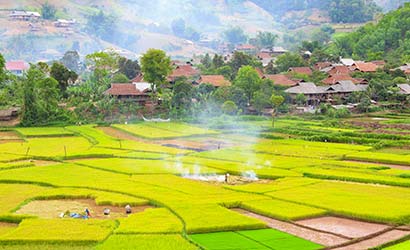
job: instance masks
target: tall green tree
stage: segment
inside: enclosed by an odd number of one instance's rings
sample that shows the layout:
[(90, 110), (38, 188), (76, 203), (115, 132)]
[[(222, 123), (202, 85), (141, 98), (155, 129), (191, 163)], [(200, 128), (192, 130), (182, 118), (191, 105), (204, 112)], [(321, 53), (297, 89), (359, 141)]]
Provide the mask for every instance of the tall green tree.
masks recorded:
[(57, 10), (55, 6), (51, 4), (47, 1), (45, 3), (41, 5), (41, 12), (43, 19), (50, 20), (54, 20), (56, 17)]
[(63, 64), (55, 62), (51, 67), (50, 72), (50, 76), (57, 80), (61, 94), (65, 95), (67, 88), (70, 83), (74, 83), (77, 80), (78, 76), (76, 72), (70, 70), (63, 65)]
[(232, 27), (224, 32), (223, 34), (225, 39), (230, 43), (235, 45), (238, 44), (247, 42), (247, 38), (248, 39), (243, 29), (239, 27)]
[(141, 59), (141, 69), (144, 76), (144, 80), (153, 84), (154, 89), (158, 88), (159, 90), (165, 83), (166, 85), (166, 80), (168, 76), (172, 71), (171, 61), (170, 57), (168, 57), (164, 51), (156, 49), (150, 49), (145, 53)]
[(257, 72), (252, 66), (244, 66), (239, 69), (239, 70), (234, 82), (235, 86), (239, 87), (239, 88), (243, 89), (246, 94), (248, 103), (250, 103), (252, 99), (254, 93), (259, 89), (260, 89), (261, 81), (262, 81)]
[(276, 45), (275, 44), (279, 36), (271, 32), (258, 32), (258, 33), (255, 40), (256, 44), (259, 48), (271, 48)]
[(275, 118), (276, 114), (276, 112), (279, 106), (282, 105), (285, 100), (283, 96), (273, 94), (270, 99), (270, 100), (272, 104), (273, 109), (272, 118), (272, 127), (274, 127)]
[(277, 71), (280, 72), (284, 72), (288, 71), (290, 67), (297, 67), (306, 66), (306, 62), (304, 60), (299, 54), (287, 52), (287, 53), (284, 54), (278, 57), (275, 63), (276, 63)]

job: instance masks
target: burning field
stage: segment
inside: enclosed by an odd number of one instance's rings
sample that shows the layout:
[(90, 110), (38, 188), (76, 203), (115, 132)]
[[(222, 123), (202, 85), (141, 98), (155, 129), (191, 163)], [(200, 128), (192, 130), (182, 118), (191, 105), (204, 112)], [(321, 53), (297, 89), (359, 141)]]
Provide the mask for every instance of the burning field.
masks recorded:
[[(18, 249), (35, 244), (67, 244), (82, 245), (86, 249), (103, 249), (129, 242), (131, 249), (146, 244), (151, 249), (212, 249), (287, 249), (349, 249), (383, 248), (405, 241), (410, 235), (410, 185), (408, 160), (410, 155), (405, 146), (408, 139), (406, 134), (381, 135), (385, 146), (373, 143), (382, 140), (369, 133), (364, 133), (369, 127), (352, 126), (342, 123), (337, 127), (327, 127), (317, 121), (280, 119), (272, 130), (270, 121), (238, 121), (235, 128), (209, 128), (198, 125), (175, 123), (142, 123), (130, 125), (115, 125), (103, 128), (90, 125), (61, 128), (30, 128), (0, 133), (0, 182), (0, 245), (14, 245)], [(87, 219), (73, 220), (70, 214), (84, 214), (86, 208), (90, 214)], [(54, 233), (47, 234), (41, 233), (41, 228), (50, 228)], [(124, 212), (128, 203), (132, 208), (131, 215)], [(376, 120), (382, 124), (390, 124), (392, 120)], [(259, 129), (249, 130), (254, 125)], [(103, 214), (109, 209), (109, 216)]]

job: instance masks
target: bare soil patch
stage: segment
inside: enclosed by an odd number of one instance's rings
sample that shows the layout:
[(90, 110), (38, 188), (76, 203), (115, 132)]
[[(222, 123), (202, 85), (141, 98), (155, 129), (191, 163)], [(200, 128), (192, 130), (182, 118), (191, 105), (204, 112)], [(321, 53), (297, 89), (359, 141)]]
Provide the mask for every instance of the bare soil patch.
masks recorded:
[(387, 225), (371, 223), (342, 218), (335, 217), (329, 216), (324, 217), (316, 218), (297, 221), (296, 223), (313, 229), (329, 232), (345, 236), (351, 238), (359, 238), (368, 236), (387, 229), (389, 226)]
[(406, 231), (396, 230), (392, 230), (370, 239), (366, 240), (339, 248), (335, 248), (335, 249), (342, 250), (360, 250), (373, 248), (389, 242), (397, 240), (404, 237), (408, 235), (410, 235), (410, 232)]
[(288, 233), (310, 241), (323, 245), (328, 247), (342, 244), (347, 242), (351, 239), (341, 237), (328, 233), (321, 232), (295, 225), (295, 224), (285, 222), (277, 220), (264, 216), (260, 215), (241, 209), (232, 209), (235, 211), (250, 217), (252, 217), (266, 222), (269, 227)]
[(119, 130), (111, 127), (98, 127), (98, 129), (99, 129), (108, 135), (115, 138), (122, 140), (130, 140), (140, 142), (146, 142), (148, 141), (125, 132)]
[[(108, 219), (124, 217), (128, 216), (125, 212), (125, 208), (116, 206), (102, 205), (103, 206), (96, 205), (95, 200), (85, 199), (68, 199), (66, 200), (36, 200), (29, 203), (23, 206), (17, 211), (14, 213), (19, 214), (26, 214), (33, 215), (37, 216), (41, 218), (60, 218), (61, 213), (65, 213), (66, 211), (70, 211), (72, 213), (83, 213), (87, 207), (91, 214), (91, 218), (98, 219)], [(140, 206), (132, 208), (132, 213), (141, 212), (148, 208), (151, 208), (151, 206)], [(104, 215), (103, 212), (106, 208), (110, 209), (110, 215), (108, 216)]]

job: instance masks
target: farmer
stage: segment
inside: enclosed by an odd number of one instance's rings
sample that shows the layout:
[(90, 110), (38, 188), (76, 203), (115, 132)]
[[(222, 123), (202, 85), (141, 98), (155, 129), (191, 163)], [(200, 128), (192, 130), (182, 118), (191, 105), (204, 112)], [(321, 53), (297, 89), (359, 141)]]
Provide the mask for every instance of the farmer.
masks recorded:
[(131, 211), (131, 207), (129, 204), (125, 206), (126, 215), (127, 214), (131, 214), (132, 210)]
[(230, 174), (228, 173), (226, 173), (225, 176), (225, 183), (228, 183), (229, 182), (229, 178)]
[(106, 216), (110, 215), (110, 209), (109, 208), (105, 208), (103, 212), (105, 216), (106, 214)]
[(86, 208), (85, 211), (85, 215), (87, 218), (91, 217), (91, 216), (90, 212), (88, 208)]

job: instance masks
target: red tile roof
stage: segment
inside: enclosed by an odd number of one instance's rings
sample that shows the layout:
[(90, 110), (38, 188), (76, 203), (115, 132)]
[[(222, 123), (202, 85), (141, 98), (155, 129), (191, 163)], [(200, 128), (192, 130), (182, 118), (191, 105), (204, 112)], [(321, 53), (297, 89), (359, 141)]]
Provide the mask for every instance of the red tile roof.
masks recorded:
[(351, 73), (351, 69), (350, 71), (349, 67), (342, 65), (336, 65), (338, 66), (333, 66), (333, 68), (329, 71), (328, 72), (329, 75), (347, 75)]
[(312, 71), (309, 67), (291, 67), (290, 69), (289, 67), (289, 72), (293, 72), (299, 74), (312, 75), (313, 72)]
[(112, 85), (111, 83), (111, 88), (106, 91), (105, 93), (110, 95), (117, 96), (136, 96), (149, 95), (145, 92), (147, 91), (141, 91), (137, 89), (135, 84), (127, 84), (113, 83)]
[(139, 82), (143, 82), (144, 80), (143, 74), (141, 73), (140, 72), (137, 76), (130, 80), (130, 83)]
[(337, 75), (332, 75), (322, 81), (322, 83), (329, 85), (331, 85), (335, 84), (340, 81), (351, 81), (356, 84), (358, 84), (363, 80), (359, 79), (356, 79), (352, 77), (348, 74), (335, 74)]
[(267, 52), (262, 52), (258, 53), (257, 57), (261, 59), (268, 59), (272, 58), (271, 54)]
[(168, 80), (172, 81), (179, 77), (193, 77), (197, 75), (199, 75), (200, 72), (192, 66), (190, 65), (179, 65), (181, 66), (177, 66), (172, 73), (168, 78)]
[(363, 72), (376, 72), (379, 66), (373, 63), (354, 63), (356, 64), (351, 67), (355, 70), (357, 70)]
[(207, 83), (212, 85), (216, 87), (221, 87), (230, 86), (232, 85), (231, 82), (224, 78), (224, 76), (220, 75), (202, 75), (198, 82), (201, 84), (205, 84)]
[(7, 71), (23, 71), (28, 69), (29, 67), (29, 66), (26, 62), (22, 61), (8, 61), (5, 66)]
[(297, 81), (295, 81), (291, 79), (286, 75), (282, 74), (278, 74), (272, 75), (273, 74), (268, 74), (263, 77), (269, 79), (273, 81), (275, 85), (288, 86), (293, 86), (297, 85)]
[(257, 71), (257, 72), (260, 78), (263, 78), (264, 74), (262, 70), (263, 69), (257, 68), (254, 69)]
[(315, 64), (314, 67), (316, 70), (319, 70), (332, 66), (332, 63), (330, 62), (319, 62)]

